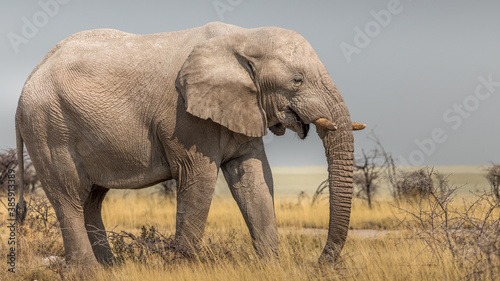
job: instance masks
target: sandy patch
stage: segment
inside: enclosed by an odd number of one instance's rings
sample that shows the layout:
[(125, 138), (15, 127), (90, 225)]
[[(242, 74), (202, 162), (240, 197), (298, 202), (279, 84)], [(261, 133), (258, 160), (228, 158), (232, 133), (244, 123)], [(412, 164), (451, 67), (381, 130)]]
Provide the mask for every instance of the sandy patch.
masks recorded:
[[(392, 234), (396, 234), (400, 232), (396, 230), (385, 230), (365, 229), (360, 230), (349, 230), (348, 233), (349, 236), (355, 236), (361, 238), (380, 238)], [(281, 234), (287, 234), (291, 233), (309, 235), (327, 235), (328, 231), (326, 229), (308, 228), (296, 229), (298, 228), (279, 228), (278, 231)]]

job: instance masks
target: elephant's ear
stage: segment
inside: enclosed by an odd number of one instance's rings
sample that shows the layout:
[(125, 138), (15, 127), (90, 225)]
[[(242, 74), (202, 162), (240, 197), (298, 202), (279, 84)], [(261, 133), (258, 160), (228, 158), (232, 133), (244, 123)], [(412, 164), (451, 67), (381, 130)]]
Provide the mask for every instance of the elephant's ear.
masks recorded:
[(219, 124), (226, 127), (232, 131), (252, 137), (261, 137), (267, 133), (267, 122), (265, 113), (261, 105), (257, 89), (252, 79), (254, 68), (248, 58), (243, 52), (246, 39), (242, 34), (232, 34), (211, 38), (195, 47), (181, 68), (176, 81), (176, 87), (183, 96), (187, 112), (202, 119), (210, 119)]

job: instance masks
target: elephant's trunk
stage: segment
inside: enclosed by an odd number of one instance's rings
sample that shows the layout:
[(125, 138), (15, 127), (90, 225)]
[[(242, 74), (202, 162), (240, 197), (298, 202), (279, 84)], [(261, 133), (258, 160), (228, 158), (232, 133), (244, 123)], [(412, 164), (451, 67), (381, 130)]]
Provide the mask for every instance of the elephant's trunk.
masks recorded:
[(334, 131), (326, 131), (320, 128), (316, 129), (323, 141), (328, 164), (329, 180), (329, 197), (330, 207), (329, 228), (327, 241), (324, 249), (319, 259), (320, 263), (333, 263), (339, 257), (346, 240), (350, 218), (353, 180), (353, 153), (354, 147), (353, 140), (353, 125), (350, 119), (349, 113), (342, 98), (333, 83), (329, 85), (329, 91), (333, 92), (334, 99), (326, 101), (332, 113), (332, 120), (339, 128)]

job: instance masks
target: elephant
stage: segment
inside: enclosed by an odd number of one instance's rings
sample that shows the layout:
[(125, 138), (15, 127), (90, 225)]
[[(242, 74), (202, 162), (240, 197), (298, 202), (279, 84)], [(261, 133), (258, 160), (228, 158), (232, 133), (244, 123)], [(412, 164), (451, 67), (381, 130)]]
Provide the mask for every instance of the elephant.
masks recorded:
[[(213, 21), (203, 26), (180, 31), (145, 35), (137, 35), (111, 29), (99, 29), (79, 32), (58, 43), (33, 70), (23, 88), (15, 115), (17, 147), (21, 159), (25, 147), (39, 176), (44, 191), (54, 209), (61, 227), (66, 263), (90, 266), (115, 263), (115, 259), (109, 245), (101, 215), (102, 202), (109, 189), (136, 189), (148, 187), (170, 179), (177, 180), (177, 200), (175, 242), (179, 249), (195, 252), (202, 238), (220, 167), (248, 227), (256, 253), (261, 257), (278, 257), (278, 238), (274, 207), (273, 181), (262, 138), (269, 130), (276, 135), (283, 135), (286, 129), (295, 131), (302, 140), (306, 137), (311, 123), (315, 123), (317, 133), (323, 142), (329, 171), (330, 215), (327, 242), (319, 260), (330, 264), (339, 257), (347, 236), (352, 194), (353, 158), (353, 130), (363, 128), (364, 124), (352, 122), (343, 98), (311, 45), (297, 32), (276, 27), (245, 28)], [(19, 210), (25, 206), (21, 181)], [(23, 164), (21, 160), (19, 172), (23, 173)]]

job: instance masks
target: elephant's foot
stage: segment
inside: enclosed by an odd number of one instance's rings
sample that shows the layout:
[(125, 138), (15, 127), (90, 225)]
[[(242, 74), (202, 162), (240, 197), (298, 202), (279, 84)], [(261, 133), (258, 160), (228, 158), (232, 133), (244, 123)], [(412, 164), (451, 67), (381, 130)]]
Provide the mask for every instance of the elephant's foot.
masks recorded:
[(95, 268), (99, 267), (99, 263), (96, 258), (92, 252), (88, 253), (85, 253), (75, 252), (71, 254), (70, 255), (66, 254), (66, 265), (72, 268)]
[(99, 264), (106, 266), (111, 266), (117, 264), (118, 262), (115, 257), (111, 251), (107, 251), (103, 252), (94, 252), (94, 253)]
[(94, 257), (94, 260), (84, 260), (80, 259), (78, 260), (74, 259), (64, 260), (50, 264), (49, 268), (61, 276), (65, 280), (93, 280), (97, 272), (101, 268), (97, 262)]
[(255, 250), (260, 259), (278, 260), (279, 258), (279, 244), (278, 240), (277, 235), (271, 231), (264, 237), (261, 237), (262, 241), (259, 242), (254, 240), (253, 245)]
[(196, 258), (200, 250), (200, 245), (199, 240), (194, 237), (185, 237), (179, 234), (176, 234), (173, 246), (175, 253), (175, 259), (191, 260)]

